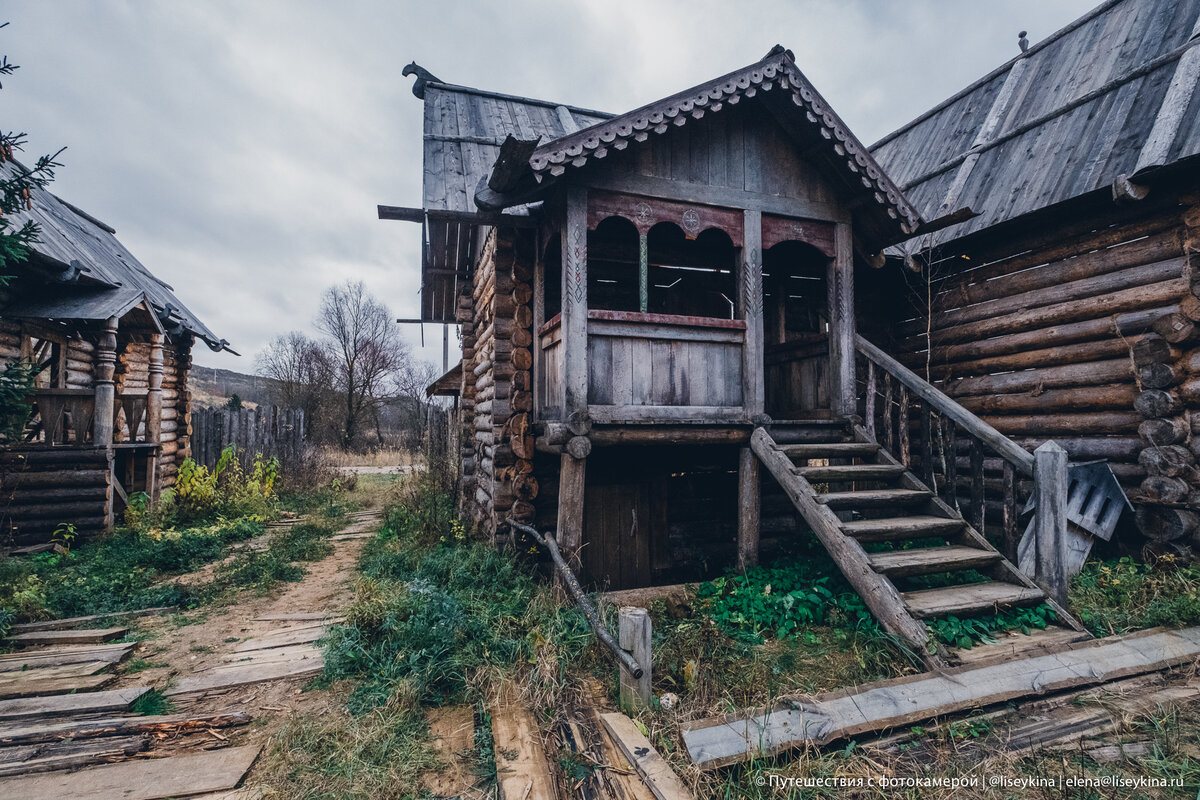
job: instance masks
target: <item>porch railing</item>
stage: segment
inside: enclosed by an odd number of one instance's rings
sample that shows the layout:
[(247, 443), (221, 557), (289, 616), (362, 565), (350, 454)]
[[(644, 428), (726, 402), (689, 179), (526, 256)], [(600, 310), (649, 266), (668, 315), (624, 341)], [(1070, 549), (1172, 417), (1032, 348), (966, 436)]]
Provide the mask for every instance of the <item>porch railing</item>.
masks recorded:
[[(26, 443), (50, 446), (81, 446), (94, 443), (95, 391), (89, 388), (45, 388), (36, 390), (33, 396), (34, 410), (26, 437)], [(129, 444), (148, 443), (148, 392), (133, 390), (117, 395), (114, 405), (114, 438), (118, 443)]]
[[(860, 379), (859, 404), (867, 431), (926, 482), (951, 508), (965, 508), (964, 518), (983, 535), (999, 526), (999, 536), (1005, 556), (1015, 561), (1018, 541), (1018, 515), (1023, 501), (1035, 487), (1035, 455), (1008, 438), (863, 337), (856, 336), (856, 347), (866, 367), (858, 372)], [(1054, 514), (1054, 508), (1039, 509), (1039, 513)], [(1061, 505), (1065, 507), (1067, 495), (1063, 486)]]

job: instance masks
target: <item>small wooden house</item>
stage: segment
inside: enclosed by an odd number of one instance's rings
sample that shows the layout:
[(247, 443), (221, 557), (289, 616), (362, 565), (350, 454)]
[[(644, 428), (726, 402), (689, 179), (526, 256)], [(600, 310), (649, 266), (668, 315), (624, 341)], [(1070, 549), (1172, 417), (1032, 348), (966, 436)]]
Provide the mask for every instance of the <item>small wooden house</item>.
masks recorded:
[[(380, 217), (420, 222), (423, 228), (421, 318), (462, 325), (462, 508), (482, 528), (502, 538), (508, 518), (556, 529), (559, 545), (592, 586), (624, 588), (700, 578), (732, 565), (756, 563), (761, 546), (811, 527), (884, 626), (925, 652), (927, 631), (922, 618), (1051, 599), (961, 516), (954, 459), (938, 459), (931, 446), (950, 430), (975, 456), (963, 473), (972, 491), (984, 489), (984, 453), (1032, 478), (1036, 459), (858, 333), (876, 329), (900, 298), (858, 292), (881, 281), (889, 247), (962, 219), (962, 213), (927, 222), (796, 66), (791, 52), (776, 46), (759, 62), (625, 114), (614, 115), (446, 84), (412, 64), (425, 110), (425, 201), (421, 208), (380, 207)], [(979, 575), (986, 581), (910, 591), (906, 579), (933, 571)], [(934, 538), (938, 547), (868, 554), (863, 542)], [(1015, 519), (1016, 492), (1006, 499)]]
[(59, 524), (71, 524), (81, 536), (110, 527), (135, 491), (153, 498), (174, 482), (178, 466), (189, 454), (189, 405), (187, 383), (193, 344), (198, 339), (217, 351), (226, 346), (176, 298), (170, 286), (153, 276), (116, 238), (114, 229), (47, 191), (34, 188), (27, 217), (39, 224), (40, 235), (27, 261), (6, 268), (12, 274), (6, 287), (0, 288), (0, 363), (21, 359), (37, 364), (32, 414), (21, 441), (0, 445), (0, 545), (23, 546), (47, 541)]

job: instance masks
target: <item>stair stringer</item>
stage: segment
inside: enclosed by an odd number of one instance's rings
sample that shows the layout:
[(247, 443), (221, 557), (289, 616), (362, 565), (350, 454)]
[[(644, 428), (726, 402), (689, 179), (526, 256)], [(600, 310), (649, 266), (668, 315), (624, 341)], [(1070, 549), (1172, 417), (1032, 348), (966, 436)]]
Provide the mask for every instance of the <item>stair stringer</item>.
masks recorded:
[(899, 592), (890, 580), (873, 569), (868, 556), (861, 544), (841, 531), (839, 520), (831, 509), (818, 501), (816, 491), (805, 478), (793, 472), (791, 462), (764, 428), (758, 426), (751, 436), (751, 449), (784, 490), (795, 507), (811, 527), (843, 574), (885, 630), (898, 637), (923, 658), (927, 667), (938, 670), (944, 666), (942, 648), (932, 641), (926, 626), (909, 613)]
[[(1022, 572), (1001, 553), (956, 510), (946, 503), (910, 470), (906, 469), (899, 480), (903, 488), (928, 491), (931, 495), (930, 501), (937, 515), (965, 522), (961, 535), (975, 547), (997, 553), (1001, 558), (992, 568), (994, 579), (1035, 589), (1041, 589), (1029, 576)], [(1053, 609), (1060, 623), (1080, 633), (1088, 633), (1088, 638), (1092, 638), (1084, 626), (1064, 608), (1047, 594), (1042, 600)], [(879, 444), (861, 424), (853, 423), (852, 432), (856, 442)], [(879, 459), (884, 463), (903, 466), (887, 449), (881, 446), (878, 452)]]

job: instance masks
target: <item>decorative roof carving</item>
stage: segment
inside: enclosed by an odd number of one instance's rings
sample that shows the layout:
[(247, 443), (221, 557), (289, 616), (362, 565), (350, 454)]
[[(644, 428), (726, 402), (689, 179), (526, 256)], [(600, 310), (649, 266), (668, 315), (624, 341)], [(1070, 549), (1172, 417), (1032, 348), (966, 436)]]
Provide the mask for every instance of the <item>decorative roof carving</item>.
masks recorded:
[(920, 215), (871, 155), (795, 65), (793, 53), (777, 45), (764, 59), (747, 67), (691, 89), (538, 146), (530, 158), (530, 167), (538, 178), (561, 176), (567, 169), (582, 167), (593, 159), (603, 159), (611, 150), (622, 151), (630, 144), (703, 118), (706, 113), (720, 111), (726, 104), (733, 105), (760, 92), (777, 91), (788, 95), (803, 122), (815, 127), (827, 144), (826, 155), (854, 176), (873, 196), (875, 202), (907, 234), (913, 233), (922, 221)]

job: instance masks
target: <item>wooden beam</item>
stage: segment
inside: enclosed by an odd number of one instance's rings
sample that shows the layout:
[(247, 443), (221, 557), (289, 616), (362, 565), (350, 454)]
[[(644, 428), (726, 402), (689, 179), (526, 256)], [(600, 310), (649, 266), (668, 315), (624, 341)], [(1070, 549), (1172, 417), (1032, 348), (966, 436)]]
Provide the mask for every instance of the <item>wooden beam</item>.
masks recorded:
[(566, 414), (587, 412), (588, 365), (587, 360), (587, 304), (587, 194), (585, 188), (573, 186), (567, 189), (565, 223), (562, 230), (561, 311), (563, 409)]
[(745, 415), (751, 418), (764, 414), (765, 401), (763, 306), (762, 265), (762, 213), (757, 210), (745, 210), (744, 215), (744, 244), (739, 279), (739, 310), (746, 324), (745, 339), (742, 351), (742, 396)]
[(849, 223), (838, 223), (835, 230), (836, 254), (829, 266), (828, 285), (828, 305), (830, 316), (829, 344), (831, 373), (830, 402), (834, 414), (845, 417), (856, 414), (855, 357), (855, 315), (852, 229)]
[(565, 452), (561, 455), (560, 466), (557, 528), (558, 546), (573, 569), (578, 567), (581, 546), (585, 495), (586, 460), (577, 459)]
[(618, 713), (604, 713), (599, 715), (603, 726), (630, 762), (634, 765), (643, 781), (658, 800), (693, 800), (693, 797), (667, 763), (657, 752), (646, 737), (640, 732), (628, 716)]
[(1035, 576), (1040, 586), (1059, 604), (1065, 604), (1067, 591), (1067, 529), (1067, 512), (1069, 477), (1067, 452), (1055, 442), (1049, 440), (1035, 450), (1034, 491), (1035, 500), (1034, 541), (1036, 547)]
[(882, 681), (728, 717), (698, 721), (681, 726), (682, 737), (693, 763), (702, 769), (712, 769), (759, 757), (768, 757), (793, 749), (908, 725), (962, 711), (1005, 703), (1018, 698), (1102, 683), (1192, 662), (1200, 653), (1200, 627), (1178, 630), (1155, 629), (1124, 636), (1070, 644), (1049, 654), (991, 664), (967, 666)]
[(761, 515), (760, 510), (761, 498), (758, 461), (750, 447), (743, 447), (739, 450), (738, 469), (738, 493), (739, 511), (737, 549), (738, 557), (738, 568), (743, 571), (752, 566), (757, 565), (759, 556), (760, 520)]

